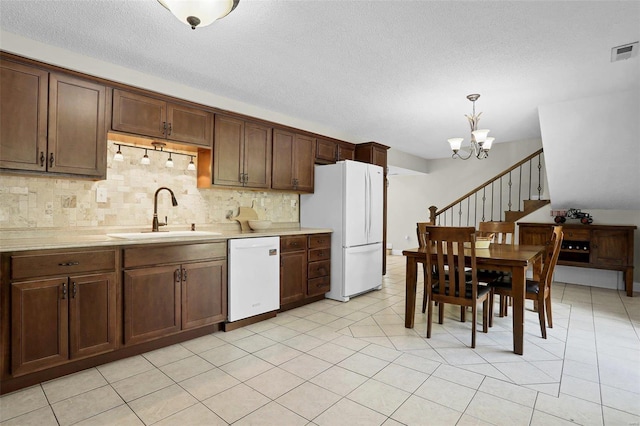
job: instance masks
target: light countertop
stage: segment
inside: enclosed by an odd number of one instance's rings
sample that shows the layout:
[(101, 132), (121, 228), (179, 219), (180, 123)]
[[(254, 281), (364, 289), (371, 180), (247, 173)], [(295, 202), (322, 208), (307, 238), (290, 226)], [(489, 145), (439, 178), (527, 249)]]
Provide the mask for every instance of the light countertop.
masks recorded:
[[(229, 239), (295, 235), (322, 233), (331, 233), (332, 229), (320, 228), (302, 228), (298, 226), (280, 227), (273, 227), (267, 230), (256, 232), (258, 231), (243, 232), (238, 229), (218, 229), (209, 226), (197, 228), (201, 231), (220, 232), (220, 235), (207, 235), (166, 237), (138, 239), (128, 239), (109, 237), (108, 233), (122, 232), (122, 230), (111, 230), (100, 232), (96, 230), (82, 232), (63, 230), (53, 231), (33, 230), (4, 232), (0, 233), (0, 252), (8, 252), (49, 249), (90, 248), (101, 247), (123, 247), (137, 245), (160, 244), (172, 243), (216, 241), (225, 241)], [(142, 232), (138, 229), (133, 231), (127, 230), (129, 232)], [(185, 230), (184, 229), (169, 229), (171, 230)]]

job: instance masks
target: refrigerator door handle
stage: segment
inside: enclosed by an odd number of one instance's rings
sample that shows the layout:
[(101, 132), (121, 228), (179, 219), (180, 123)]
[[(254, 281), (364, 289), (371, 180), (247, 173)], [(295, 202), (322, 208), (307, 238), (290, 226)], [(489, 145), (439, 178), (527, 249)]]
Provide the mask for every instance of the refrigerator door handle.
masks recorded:
[(368, 215), (369, 201), (368, 196), (369, 198), (367, 174), (366, 176), (366, 173), (364, 177), (365, 189), (365, 201), (364, 222), (364, 233), (367, 241), (367, 243), (369, 239), (368, 230)]
[(368, 233), (367, 231), (368, 242), (371, 242), (371, 236), (372, 214), (372, 197), (373, 195), (372, 190), (372, 186), (370, 169), (368, 166), (367, 170), (368, 188), (369, 192), (368, 203)]

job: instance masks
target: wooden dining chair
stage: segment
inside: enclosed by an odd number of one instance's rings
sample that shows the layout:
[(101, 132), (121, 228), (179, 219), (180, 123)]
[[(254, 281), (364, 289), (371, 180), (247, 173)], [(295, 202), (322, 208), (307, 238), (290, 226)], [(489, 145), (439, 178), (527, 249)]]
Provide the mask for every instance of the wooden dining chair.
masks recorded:
[[(426, 226), (425, 235), (426, 258), (425, 260), (426, 270), (435, 272), (425, 274), (427, 297), (427, 338), (431, 338), (433, 303), (438, 302), (438, 323), (443, 324), (445, 304), (452, 304), (459, 305), (462, 311), (470, 306), (472, 310), (472, 336), (471, 347), (475, 349), (476, 337), (477, 305), (483, 303), (483, 332), (488, 332), (490, 286), (478, 286), (475, 247), (475, 227), (454, 227)], [(458, 253), (464, 253), (466, 242), (469, 254), (467, 263), (464, 255), (454, 256)], [(437, 260), (431, 259), (434, 254)]]
[(480, 222), (478, 225), (478, 231), (485, 234), (493, 233), (495, 237), (494, 243), (505, 244), (515, 244), (515, 222), (489, 221), (487, 222)]
[[(417, 240), (420, 248), (424, 248), (426, 246), (425, 237), (426, 227), (434, 224), (431, 222), (419, 222), (416, 224)], [(424, 285), (423, 296), (422, 313), (425, 313), (426, 309), (427, 297), (427, 277), (426, 277), (428, 269), (427, 270), (427, 265), (423, 263), (423, 269)]]
[[(515, 245), (515, 233), (516, 223), (514, 222), (498, 221), (488, 221), (478, 223), (478, 231), (482, 234), (494, 234), (494, 243)], [(492, 281), (505, 274), (504, 272), (486, 271), (479, 271), (479, 281)], [(499, 311), (499, 315), (502, 317), (507, 315), (507, 304), (511, 300), (505, 296), (500, 296)]]
[[(547, 336), (545, 321), (545, 315), (550, 328), (553, 328), (551, 300), (551, 289), (553, 274), (558, 258), (563, 238), (562, 226), (555, 226), (550, 240), (546, 246), (543, 262), (543, 267), (539, 281), (526, 279), (525, 298), (537, 302), (538, 313), (542, 337), (546, 340)], [(490, 284), (491, 290), (491, 303), (493, 303), (494, 295), (505, 296), (512, 296), (512, 284), (510, 276), (504, 276)]]

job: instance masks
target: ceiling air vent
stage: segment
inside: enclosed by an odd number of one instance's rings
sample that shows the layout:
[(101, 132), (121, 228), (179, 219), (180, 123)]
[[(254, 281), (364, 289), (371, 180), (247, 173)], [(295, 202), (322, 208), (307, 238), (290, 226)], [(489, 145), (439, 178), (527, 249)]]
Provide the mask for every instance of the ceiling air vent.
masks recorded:
[(628, 59), (637, 56), (638, 52), (639, 42), (635, 42), (624, 45), (612, 48), (611, 51), (611, 62), (614, 62)]

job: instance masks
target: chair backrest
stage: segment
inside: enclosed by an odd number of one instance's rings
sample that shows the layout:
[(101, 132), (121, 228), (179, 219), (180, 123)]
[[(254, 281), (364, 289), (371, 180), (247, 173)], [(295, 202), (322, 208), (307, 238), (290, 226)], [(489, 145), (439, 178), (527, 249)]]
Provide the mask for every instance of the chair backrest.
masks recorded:
[(553, 274), (560, 252), (561, 246), (563, 239), (563, 233), (562, 226), (554, 226), (550, 241), (548, 242), (546, 247), (542, 273), (540, 279), (541, 290), (543, 285), (547, 288), (551, 287)]
[[(426, 225), (425, 230), (426, 263), (428, 271), (434, 271), (434, 274), (427, 274), (427, 289), (431, 291), (434, 300), (439, 300), (445, 303), (460, 304), (460, 300), (475, 300), (477, 296), (477, 276), (475, 246), (475, 227), (453, 227)], [(466, 242), (468, 246), (467, 250), (470, 254), (470, 263), (466, 264), (464, 255)], [(467, 292), (467, 274), (471, 275), (471, 291)], [(434, 253), (438, 259), (434, 262), (431, 258)], [(470, 265), (471, 270), (464, 270)], [(456, 258), (457, 253), (463, 254)]]
[(478, 230), (483, 233), (495, 233), (495, 243), (515, 245), (515, 222), (508, 222), (490, 221), (488, 222), (480, 222), (478, 225)]
[(417, 234), (417, 239), (419, 244), (419, 248), (422, 248), (426, 246), (425, 241), (425, 237), (426, 227), (434, 224), (432, 223), (434, 222), (419, 222), (418, 221), (416, 230)]

